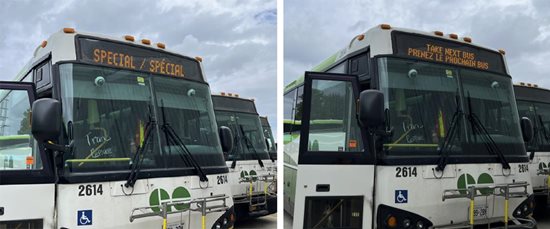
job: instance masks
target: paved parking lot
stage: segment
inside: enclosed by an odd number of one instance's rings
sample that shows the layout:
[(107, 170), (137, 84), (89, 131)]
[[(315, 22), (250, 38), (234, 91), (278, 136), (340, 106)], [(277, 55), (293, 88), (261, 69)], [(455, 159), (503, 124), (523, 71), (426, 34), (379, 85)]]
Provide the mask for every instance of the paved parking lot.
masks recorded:
[[(550, 229), (550, 205), (547, 209), (548, 214), (543, 218), (537, 220), (538, 224), (538, 229)], [(284, 228), (287, 229), (291, 229), (292, 227), (292, 217), (288, 214), (285, 211), (284, 216)]]
[(272, 214), (270, 215), (254, 219), (241, 222), (239, 222), (235, 225), (235, 229), (256, 229), (260, 228), (265, 229), (276, 229), (277, 227), (277, 214)]

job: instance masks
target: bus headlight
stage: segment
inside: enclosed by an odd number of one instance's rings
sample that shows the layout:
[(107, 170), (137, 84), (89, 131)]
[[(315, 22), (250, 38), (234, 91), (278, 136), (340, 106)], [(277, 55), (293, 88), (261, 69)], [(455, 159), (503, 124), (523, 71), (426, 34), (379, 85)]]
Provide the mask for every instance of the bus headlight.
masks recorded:
[(424, 222), (420, 220), (419, 220), (416, 225), (417, 229), (423, 229), (424, 227)]
[(387, 229), (401, 228), (410, 229), (424, 229), (433, 226), (433, 223), (426, 218), (414, 213), (403, 210), (385, 205), (379, 205), (377, 213), (377, 222), (378, 228)]
[(406, 218), (406, 219), (403, 220), (403, 227), (405, 228), (409, 228), (411, 225), (411, 221), (410, 220)]
[(516, 218), (525, 218), (529, 217), (533, 213), (534, 205), (534, 196), (532, 193), (528, 198), (521, 203), (513, 212), (513, 216)]
[(218, 218), (212, 227), (212, 229), (227, 229), (233, 227), (234, 222), (235, 220), (234, 211), (233, 207), (231, 207), (222, 215)]

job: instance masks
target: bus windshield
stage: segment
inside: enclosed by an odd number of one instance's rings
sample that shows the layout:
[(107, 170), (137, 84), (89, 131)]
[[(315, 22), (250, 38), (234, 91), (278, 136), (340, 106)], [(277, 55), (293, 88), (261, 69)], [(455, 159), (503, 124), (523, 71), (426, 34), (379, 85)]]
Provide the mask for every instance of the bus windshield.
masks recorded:
[(246, 160), (265, 159), (269, 159), (269, 157), (259, 117), (257, 114), (251, 114), (236, 112), (220, 111), (216, 111), (216, 118), (219, 126), (225, 126), (230, 127), (234, 135), (234, 146), (231, 152), (228, 153), (228, 160)]
[(267, 119), (261, 117), (262, 126), (264, 134), (265, 139), (266, 139), (268, 146), (268, 150), (270, 154), (274, 153), (275, 155), (273, 156), (276, 156), (276, 147), (274, 137), (272, 133), (272, 131)]
[[(450, 155), (483, 155), (494, 156), (487, 149), (484, 135), (489, 135), (495, 142), (504, 155), (520, 155), (525, 153), (519, 127), (518, 112), (514, 110), (515, 102), (511, 80), (509, 77), (496, 74), (463, 68), (412, 60), (393, 58), (380, 58), (378, 62), (381, 86), (386, 96), (386, 106), (389, 110), (389, 128), (393, 129), (393, 134), (384, 141), (384, 150), (389, 155), (417, 156), (422, 155), (436, 155), (449, 131), (454, 116), (457, 116), (455, 125), (456, 133), (452, 140), (450, 150)], [(476, 116), (488, 134), (476, 131), (469, 117)]]
[(527, 151), (550, 151), (550, 104), (539, 102), (521, 100), (517, 100), (518, 110), (520, 117), (528, 117), (532, 121), (534, 128), (534, 139), (526, 144)]
[(154, 119), (157, 125), (151, 125), (152, 134), (143, 153), (142, 169), (163, 169), (190, 168), (175, 146), (167, 142), (166, 137), (161, 130), (163, 124), (170, 124), (201, 166), (225, 166), (218, 137), (208, 85), (192, 81), (150, 74), (90, 65), (72, 64), (62, 64), (59, 69), (61, 81), (63, 110), (63, 115), (68, 137), (74, 141), (73, 153), (64, 153), (65, 171), (72, 172), (109, 171), (128, 170), (138, 146), (144, 145), (146, 128)]

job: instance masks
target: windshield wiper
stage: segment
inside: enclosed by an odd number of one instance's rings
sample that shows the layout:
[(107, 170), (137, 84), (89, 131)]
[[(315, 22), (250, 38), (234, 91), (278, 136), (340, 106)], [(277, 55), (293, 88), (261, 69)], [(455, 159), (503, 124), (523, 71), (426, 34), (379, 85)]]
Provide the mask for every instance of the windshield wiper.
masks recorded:
[[(439, 147), (438, 152), (440, 156), (435, 170), (439, 172), (443, 172), (445, 168), (448, 163), (448, 157), (452, 147), (451, 144), (460, 131), (459, 130), (460, 125), (459, 124), (461, 119), (460, 118), (464, 115), (460, 107), (458, 95), (455, 96), (456, 102), (456, 109), (453, 115), (451, 123), (449, 128), (448, 133), (445, 137), (441, 146)], [(444, 127), (439, 127), (442, 128)]]
[(143, 142), (139, 142), (134, 155), (131, 166), (130, 170), (130, 174), (124, 186), (127, 188), (130, 187), (134, 187), (135, 184), (138, 178), (138, 175), (141, 170), (141, 166), (143, 162), (144, 158), (144, 154), (145, 150), (149, 144), (149, 140), (152, 139), (152, 134), (157, 124), (155, 119), (151, 116), (151, 109), (149, 106), (149, 119), (145, 127), (144, 133), (145, 137)]
[(257, 159), (260, 166), (261, 168), (262, 166), (263, 169), (264, 165), (258, 153), (254, 147), (250, 140), (245, 134), (245, 133), (244, 129), (242, 125), (239, 125), (240, 130), (246, 146), (248, 150), (253, 152)]
[(189, 150), (186, 145), (171, 126), (166, 121), (163, 101), (161, 98), (161, 110), (163, 118), (163, 123), (161, 128), (165, 134), (169, 149), (171, 144), (178, 146), (180, 156), (182, 160), (186, 162), (190, 165), (194, 167), (201, 182), (205, 182), (209, 180), (206, 175), (202, 169), (200, 165), (194, 158), (192, 154)]
[(483, 124), (472, 110), (471, 99), (470, 95), (468, 93), (468, 103), (469, 113), (467, 118), (470, 123), (472, 127), (472, 131), (476, 134), (481, 135), (481, 139), (489, 153), (496, 154), (499, 159), (504, 169), (511, 169), (511, 168), (504, 155), (497, 145), (492, 137)]

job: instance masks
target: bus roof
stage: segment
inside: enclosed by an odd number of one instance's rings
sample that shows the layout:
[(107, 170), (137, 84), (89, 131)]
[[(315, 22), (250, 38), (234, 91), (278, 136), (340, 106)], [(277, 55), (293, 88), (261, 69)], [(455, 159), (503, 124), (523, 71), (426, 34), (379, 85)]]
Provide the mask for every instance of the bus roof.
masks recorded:
[[(481, 45), (472, 43), (472, 39), (467, 37), (462, 37), (461, 39), (455, 34), (448, 34), (446, 35), (438, 31), (428, 32), (405, 28), (393, 27), (386, 24), (381, 24), (370, 29), (364, 33), (362, 33), (352, 38), (348, 45), (338, 51), (324, 60), (320, 63), (312, 68), (311, 71), (320, 72), (326, 71), (343, 60), (359, 53), (367, 48), (370, 48), (370, 58), (380, 55), (389, 55), (394, 54), (392, 36), (392, 32), (396, 31), (401, 32), (418, 35), (422, 35), (426, 37), (462, 44), (468, 46), (472, 46), (496, 53), (501, 53), (504, 57), (504, 51), (492, 49)], [(303, 84), (303, 74), (300, 77), (285, 86), (284, 92), (287, 92), (302, 84)], [(509, 72), (505, 63), (505, 73)]]
[[(166, 54), (185, 58), (201, 64), (203, 58), (199, 57), (195, 57), (195, 58), (183, 55), (165, 49), (166, 44), (160, 43), (154, 43), (147, 39), (143, 39), (139, 40), (133, 36), (128, 35), (121, 37), (117, 37), (93, 33), (78, 31), (72, 28), (65, 28), (52, 34), (36, 48), (31, 59), (18, 74), (15, 78), (15, 80), (19, 80), (23, 78), (33, 66), (44, 60), (46, 57), (51, 56), (51, 63), (54, 64), (61, 61), (72, 61), (77, 60), (78, 43), (75, 39), (76, 36), (90, 38), (104, 41), (108, 41), (120, 44), (125, 44), (141, 48), (145, 50), (155, 51)], [(206, 80), (202, 71), (202, 66), (200, 66), (200, 73), (203, 79)]]
[(514, 90), (516, 99), (518, 100), (533, 101), (545, 103), (550, 103), (550, 90), (545, 88), (538, 87), (538, 85), (534, 84), (529, 84), (522, 83), (518, 84), (514, 84)]
[(226, 95), (216, 95), (212, 95), (213, 106), (214, 110), (219, 111), (228, 111), (245, 113), (258, 114), (256, 108), (254, 99), (249, 99), (238, 97), (231, 95), (232, 96)]
[(270, 127), (270, 124), (269, 124), (267, 116), (260, 116), (260, 121), (261, 119), (262, 126), (266, 127)]

